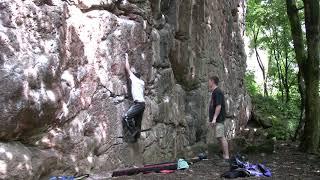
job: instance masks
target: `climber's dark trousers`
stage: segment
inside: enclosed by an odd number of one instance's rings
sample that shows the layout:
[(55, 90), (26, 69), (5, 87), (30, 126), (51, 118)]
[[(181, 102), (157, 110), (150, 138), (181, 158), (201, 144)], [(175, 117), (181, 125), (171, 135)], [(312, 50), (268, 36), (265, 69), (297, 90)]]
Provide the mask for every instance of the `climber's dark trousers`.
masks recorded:
[(134, 102), (134, 103), (124, 115), (123, 118), (125, 124), (126, 122), (126, 124), (131, 132), (131, 133), (135, 133), (133, 132), (136, 131), (136, 125), (135, 118), (141, 116), (144, 111), (145, 107), (145, 103), (143, 102)]

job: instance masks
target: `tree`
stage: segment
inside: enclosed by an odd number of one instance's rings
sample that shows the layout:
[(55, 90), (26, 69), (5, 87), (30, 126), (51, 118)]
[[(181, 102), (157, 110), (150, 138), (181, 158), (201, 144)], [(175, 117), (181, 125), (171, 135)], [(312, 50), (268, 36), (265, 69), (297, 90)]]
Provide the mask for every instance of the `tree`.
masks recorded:
[[(264, 95), (275, 92), (277, 95), (280, 91), (282, 101), (288, 103), (290, 99), (290, 89), (295, 84), (296, 78), (296, 73), (295, 71), (296, 63), (293, 59), (293, 49), (290, 45), (292, 41), (289, 28), (289, 22), (286, 16), (286, 8), (285, 3), (281, 0), (248, 0), (248, 8), (246, 22), (247, 34), (251, 40), (251, 47), (255, 54), (264, 79)], [(269, 55), (268, 64), (268, 73), (259, 55), (259, 49), (267, 51)], [(267, 79), (270, 86), (267, 90)], [(275, 87), (279, 91), (273, 91)]]
[[(297, 2), (294, 0), (286, 0), (287, 12), (290, 23), (291, 28), (291, 32), (293, 40), (296, 57), (299, 67), (299, 73), (305, 81), (305, 126), (304, 130), (303, 139), (301, 142), (300, 147), (307, 152), (312, 153), (316, 153), (318, 149), (319, 145), (320, 131), (319, 112), (320, 108), (319, 103), (319, 64), (320, 42), (320, 17), (319, 0), (303, 0), (304, 7), (305, 23), (306, 34), (307, 48), (305, 48), (304, 43), (303, 36), (300, 19), (298, 13)], [(304, 50), (307, 49), (307, 52)]]
[(299, 68), (298, 77), (298, 81), (299, 89), (301, 100), (300, 111), (301, 109), (300, 118), (300, 119), (298, 127), (296, 131), (294, 139), (298, 138), (297, 137), (304, 128), (305, 120), (305, 92), (304, 69), (306, 59), (306, 55), (303, 36), (303, 32), (301, 28), (301, 23), (298, 12), (299, 10), (297, 7), (297, 2), (294, 0), (286, 0), (287, 13), (291, 28), (291, 33), (293, 41), (294, 49), (296, 57), (295, 57)]
[(252, 11), (249, 13), (247, 13), (246, 20), (247, 31), (246, 31), (251, 40), (251, 46), (254, 51), (258, 64), (262, 73), (263, 81), (263, 91), (265, 96), (268, 96), (267, 79), (267, 74), (265, 66), (262, 61), (261, 57), (259, 53), (259, 49), (262, 48), (260, 41), (261, 28), (263, 20), (262, 19), (264, 11), (261, 6), (258, 6), (261, 4), (254, 2), (256, 1), (249, 1), (248, 4), (248, 11)]
[[(299, 65), (295, 58), (295, 52), (292, 44), (294, 44), (292, 38), (290, 29), (291, 25), (287, 16), (287, 9), (285, 1), (281, 0), (248, 0), (248, 8), (246, 21), (247, 35), (251, 40), (250, 47), (253, 52), (257, 52), (256, 49), (263, 50), (268, 53), (268, 71), (265, 72), (268, 82), (268, 90), (269, 98), (277, 103), (268, 108), (272, 109), (273, 108), (277, 109), (281, 112), (277, 119), (278, 124), (275, 126), (282, 125), (271, 129), (278, 133), (270, 133), (278, 137), (291, 137), (295, 134), (300, 134), (293, 132), (299, 122), (301, 122), (299, 127), (303, 127), (303, 120), (299, 121), (299, 114), (301, 120), (303, 117), (304, 101), (299, 101), (304, 98), (304, 80), (303, 76), (300, 76)], [(304, 46), (305, 39), (302, 38), (302, 45)], [(256, 54), (257, 60), (259, 63), (259, 54)], [(301, 102), (301, 111), (299, 111), (299, 105)], [(281, 134), (287, 134), (284, 136), (278, 136)], [(302, 36), (304, 33), (302, 30), (301, 32)], [(305, 24), (302, 20), (300, 23)], [(248, 87), (252, 89), (252, 85)], [(260, 67), (263, 73), (263, 68)], [(304, 128), (299, 128), (300, 130)]]
[(290, 46), (291, 40), (289, 28), (289, 23), (287, 18), (283, 15), (286, 11), (285, 4), (280, 0), (274, 0), (264, 4), (268, 10), (264, 18), (269, 19), (265, 23), (264, 27), (266, 32), (264, 39), (264, 43), (269, 54), (269, 76), (274, 76), (277, 82), (278, 88), (281, 94), (281, 98), (282, 102), (288, 103), (290, 99), (290, 90), (296, 80), (296, 73), (294, 70), (295, 66), (295, 62), (293, 60), (293, 50)]
[(305, 74), (306, 90), (306, 118), (303, 141), (301, 145), (303, 149), (307, 150), (307, 152), (313, 153), (317, 152), (319, 146), (320, 130), (320, 119), (319, 113), (320, 109), (319, 98), (319, 72), (320, 72), (319, 68), (320, 40), (320, 15), (319, 0), (304, 0), (305, 21), (306, 31), (307, 47), (308, 51), (307, 56), (307, 63), (304, 70)]

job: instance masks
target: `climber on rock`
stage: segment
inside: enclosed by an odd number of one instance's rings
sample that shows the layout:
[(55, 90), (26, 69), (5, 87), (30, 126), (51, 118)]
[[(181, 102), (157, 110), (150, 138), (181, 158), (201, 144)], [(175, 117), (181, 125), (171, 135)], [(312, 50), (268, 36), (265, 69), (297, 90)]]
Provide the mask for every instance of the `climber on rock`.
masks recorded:
[(130, 66), (128, 60), (128, 55), (127, 53), (125, 54), (126, 58), (125, 68), (129, 76), (130, 81), (131, 79), (131, 92), (133, 99), (134, 103), (129, 109), (123, 116), (123, 121), (126, 126), (127, 126), (132, 137), (136, 137), (137, 133), (138, 133), (137, 126), (137, 117), (140, 117), (143, 113), (145, 108), (144, 89), (144, 85), (145, 85), (144, 81), (140, 79), (140, 74), (136, 72), (134, 68), (130, 68)]

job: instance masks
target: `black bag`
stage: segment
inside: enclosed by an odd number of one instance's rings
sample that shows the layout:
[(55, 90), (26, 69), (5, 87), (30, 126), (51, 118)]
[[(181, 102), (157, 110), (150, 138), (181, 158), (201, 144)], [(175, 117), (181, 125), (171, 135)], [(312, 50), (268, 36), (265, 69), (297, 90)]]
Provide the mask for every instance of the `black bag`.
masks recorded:
[(246, 169), (239, 168), (237, 169), (233, 169), (235, 170), (228, 171), (221, 175), (221, 177), (226, 178), (231, 178), (246, 177), (250, 177), (250, 173), (245, 170)]

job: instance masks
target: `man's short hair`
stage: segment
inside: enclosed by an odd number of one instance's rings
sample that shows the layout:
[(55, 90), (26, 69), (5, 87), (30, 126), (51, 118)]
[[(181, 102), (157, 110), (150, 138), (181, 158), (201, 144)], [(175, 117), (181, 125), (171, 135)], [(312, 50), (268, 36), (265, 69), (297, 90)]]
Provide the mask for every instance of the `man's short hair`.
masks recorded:
[(215, 83), (217, 86), (219, 83), (219, 78), (216, 76), (210, 76), (210, 78), (209, 79)]

